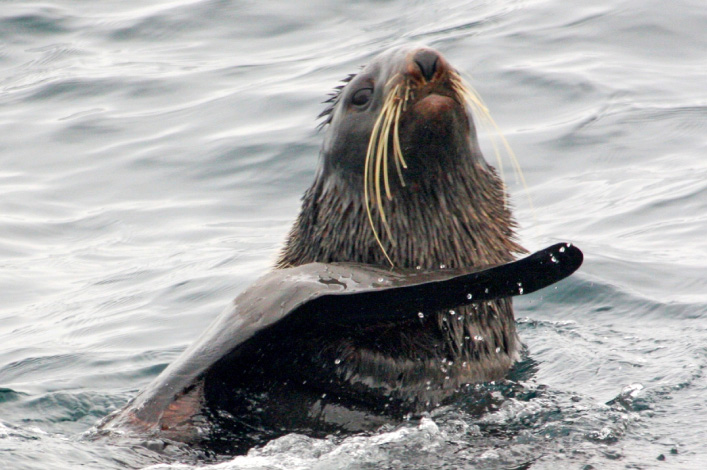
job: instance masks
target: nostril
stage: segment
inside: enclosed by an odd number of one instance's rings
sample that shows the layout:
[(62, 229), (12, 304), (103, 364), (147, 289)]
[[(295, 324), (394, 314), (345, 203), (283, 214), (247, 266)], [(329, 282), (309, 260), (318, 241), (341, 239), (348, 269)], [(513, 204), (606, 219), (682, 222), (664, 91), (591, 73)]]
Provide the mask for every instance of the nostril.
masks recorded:
[(413, 59), (418, 66), (423, 76), (427, 81), (431, 80), (435, 73), (437, 68), (438, 55), (435, 51), (427, 50), (421, 50), (415, 54)]

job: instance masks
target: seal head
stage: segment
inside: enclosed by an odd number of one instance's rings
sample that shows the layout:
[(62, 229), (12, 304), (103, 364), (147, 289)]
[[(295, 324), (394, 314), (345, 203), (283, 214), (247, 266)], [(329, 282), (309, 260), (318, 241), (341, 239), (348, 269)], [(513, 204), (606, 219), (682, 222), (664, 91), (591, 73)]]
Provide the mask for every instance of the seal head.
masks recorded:
[(294, 266), (308, 262), (358, 262), (407, 268), (437, 268), (442, 264), (455, 267), (488, 265), (508, 261), (525, 250), (514, 242), (514, 224), (507, 206), (502, 182), (483, 158), (468, 104), (469, 88), (441, 54), (429, 48), (403, 47), (385, 52), (348, 80), (329, 101), (330, 106), (322, 113), (326, 130), (318, 171), (312, 186), (304, 195), (302, 211), (292, 230), (278, 263), (279, 267)]

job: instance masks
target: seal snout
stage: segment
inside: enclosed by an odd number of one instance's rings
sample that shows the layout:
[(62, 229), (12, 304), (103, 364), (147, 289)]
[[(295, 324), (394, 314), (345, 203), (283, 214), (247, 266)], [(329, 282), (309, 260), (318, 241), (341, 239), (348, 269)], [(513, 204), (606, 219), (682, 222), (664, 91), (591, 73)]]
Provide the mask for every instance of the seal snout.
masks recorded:
[(417, 66), (424, 79), (429, 82), (433, 78), (438, 67), (439, 55), (436, 51), (428, 49), (423, 49), (416, 52), (413, 57), (413, 61)]

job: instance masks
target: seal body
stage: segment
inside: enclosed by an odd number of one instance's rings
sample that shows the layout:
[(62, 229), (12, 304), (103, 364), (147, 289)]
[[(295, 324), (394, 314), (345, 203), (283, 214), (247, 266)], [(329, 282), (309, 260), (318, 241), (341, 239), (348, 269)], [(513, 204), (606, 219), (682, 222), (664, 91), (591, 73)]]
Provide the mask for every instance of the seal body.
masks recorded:
[[(302, 210), (290, 233), (278, 262), (279, 268), (313, 262), (357, 262), (380, 266), (429, 269), (489, 266), (509, 261), (525, 250), (514, 241), (514, 223), (506, 202), (503, 183), (481, 155), (473, 120), (460, 85), (459, 76), (440, 53), (424, 47), (401, 47), (381, 54), (346, 83), (325, 113), (327, 130), (315, 179), (303, 198)], [(357, 399), (397, 415), (433, 408), (455, 394), (463, 384), (501, 379), (518, 357), (520, 344), (516, 332), (510, 298), (491, 302), (433, 312), (424, 312), (424, 325), (411, 322), (354, 331), (342, 336), (317, 338), (311, 366), (304, 371), (310, 381), (322, 384), (323, 392), (355, 391)], [(367, 171), (366, 157), (372, 144), (390, 156), (398, 146), (406, 165), (397, 176), (394, 162), (387, 163), (389, 195), (366, 179), (384, 179), (385, 161)], [(372, 135), (392, 94), (402, 103), (387, 129), (388, 140), (372, 142)], [(335, 384), (334, 391), (327, 384)]]

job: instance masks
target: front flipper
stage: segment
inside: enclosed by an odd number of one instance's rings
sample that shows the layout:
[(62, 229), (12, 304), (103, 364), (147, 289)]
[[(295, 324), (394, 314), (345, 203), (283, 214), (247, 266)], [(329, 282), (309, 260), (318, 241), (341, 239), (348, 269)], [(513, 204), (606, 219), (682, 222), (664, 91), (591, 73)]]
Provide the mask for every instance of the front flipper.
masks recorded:
[[(462, 269), (452, 269), (402, 275), (390, 273), (379, 276), (378, 283), (366, 290), (330, 293), (318, 297), (299, 307), (311, 315), (315, 315), (318, 322), (333, 322), (339, 324), (350, 321), (367, 322), (402, 320), (415, 317), (421, 311), (436, 311), (477, 302), (532, 293), (566, 278), (577, 270), (583, 262), (583, 254), (577, 247), (567, 243), (560, 243), (534, 253), (520, 260), (472, 272)], [(372, 309), (372, 304), (378, 308)]]

